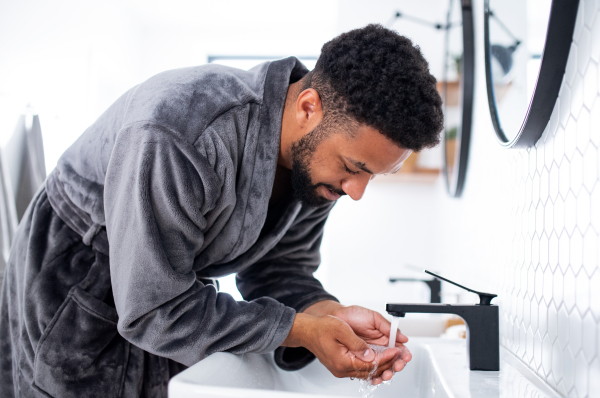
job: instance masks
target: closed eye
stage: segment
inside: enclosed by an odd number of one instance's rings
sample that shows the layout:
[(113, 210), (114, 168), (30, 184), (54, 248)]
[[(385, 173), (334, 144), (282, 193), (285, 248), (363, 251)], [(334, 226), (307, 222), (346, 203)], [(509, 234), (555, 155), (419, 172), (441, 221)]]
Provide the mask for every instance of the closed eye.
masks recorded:
[(355, 175), (359, 174), (359, 171), (353, 171), (351, 170), (344, 164), (345, 171), (351, 174), (351, 175)]

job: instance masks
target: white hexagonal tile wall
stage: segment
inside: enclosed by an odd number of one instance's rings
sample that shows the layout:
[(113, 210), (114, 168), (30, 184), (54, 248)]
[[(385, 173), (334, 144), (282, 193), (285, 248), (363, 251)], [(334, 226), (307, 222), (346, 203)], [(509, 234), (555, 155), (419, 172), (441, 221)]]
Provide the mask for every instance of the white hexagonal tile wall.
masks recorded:
[(552, 376), (556, 383), (560, 383), (562, 379), (562, 368), (564, 359), (563, 355), (564, 351), (560, 344), (558, 340), (555, 340), (552, 347)]
[[(587, 0), (586, 3), (585, 11), (584, 16), (584, 21), (585, 27), (589, 29), (593, 26), (594, 21), (596, 17), (596, 11), (598, 7), (598, 1), (596, 0)], [(581, 37), (580, 40), (581, 42)]]
[(579, 43), (581, 34), (584, 27), (584, 18), (585, 12), (588, 7), (586, 7), (585, 1), (580, 1), (580, 2), (577, 15), (577, 19), (578, 23), (575, 24), (573, 35), (573, 42), (575, 43)]
[(575, 274), (572, 268), (568, 267), (563, 277), (563, 304), (565, 309), (567, 313), (571, 313), (575, 306), (575, 302), (576, 292), (575, 293), (576, 285), (576, 281)]
[(598, 374), (600, 374), (600, 358), (595, 358), (590, 365), (588, 369), (589, 374), (593, 376), (589, 378), (589, 384), (588, 388), (590, 392), (594, 392), (595, 396), (589, 396), (595, 398), (597, 396), (597, 392), (600, 391), (600, 377), (597, 377)]
[(585, 187), (588, 192), (592, 192), (595, 184), (598, 179), (598, 151), (592, 143), (588, 143), (583, 156), (583, 182)]
[(575, 274), (579, 273), (582, 266), (583, 248), (583, 239), (581, 233), (577, 227), (570, 238), (569, 259), (569, 263), (571, 268)]
[(577, 73), (573, 82), (571, 92), (571, 118), (577, 119), (581, 110), (583, 106), (583, 79), (581, 75)]
[[(563, 230), (559, 238), (558, 252), (559, 256), (559, 267), (556, 271), (560, 270), (560, 272), (554, 272), (555, 282), (559, 277), (562, 281), (562, 273), (566, 271), (567, 267), (569, 266), (570, 246), (570, 238), (566, 230)], [(561, 294), (560, 299), (561, 303), (563, 298)]]
[(598, 327), (596, 321), (590, 311), (588, 311), (583, 318), (582, 335), (582, 345), (584, 348), (583, 353), (586, 359), (586, 362), (589, 363), (597, 356), (597, 331)]
[(600, 323), (600, 269), (596, 269), (594, 273), (590, 279), (590, 309), (597, 322)]
[[(559, 259), (559, 243), (558, 236), (555, 231), (552, 232), (549, 241), (549, 262), (550, 270), (549, 274), (551, 275), (558, 265)], [(556, 227), (557, 216), (556, 207), (555, 210), (555, 225)], [(564, 212), (561, 217), (564, 221)]]
[(582, 352), (581, 351), (575, 359), (574, 373), (575, 375), (575, 388), (579, 397), (586, 397), (588, 393), (589, 378), (588, 369), (588, 365)]
[(590, 222), (591, 210), (590, 195), (587, 190), (583, 189), (577, 196), (576, 203), (576, 211), (577, 217), (576, 222), (579, 227), (585, 230)]
[(548, 377), (552, 370), (552, 342), (548, 336), (545, 336), (542, 341), (542, 349), (541, 356), (542, 364), (543, 376)]
[[(598, 73), (596, 63), (590, 62), (587, 67), (584, 77), (583, 90), (584, 90), (583, 97), (584, 104), (587, 109), (591, 109), (593, 105), (595, 98), (598, 93), (597, 86), (598, 88)], [(579, 117), (578, 120), (579, 121), (581, 117)], [(583, 112), (583, 109), (580, 111)]]
[(565, 127), (565, 154), (567, 157), (567, 159), (573, 159), (573, 155), (574, 155), (577, 148), (577, 122), (572, 115), (567, 122), (567, 124)]
[(569, 191), (566, 198), (565, 203), (565, 229), (568, 234), (572, 234), (574, 229), (577, 224), (577, 200), (575, 195), (573, 191)]
[(596, 63), (600, 63), (600, 18), (596, 17), (591, 30), (590, 38), (591, 44), (590, 43), (591, 52), (590, 56)]
[(543, 136), (534, 147), (524, 150), (513, 150), (506, 163), (512, 179), (505, 182), (512, 192), (508, 223), (513, 232), (507, 239), (512, 250), (505, 257), (501, 286), (502, 296), (502, 343), (563, 395), (570, 397), (600, 397), (600, 7), (599, 0), (580, 0), (575, 33), (558, 99)]
[(570, 165), (567, 159), (563, 156), (564, 157), (560, 159), (565, 159), (565, 161), (561, 163), (558, 170), (559, 176), (559, 192), (562, 199), (566, 199), (570, 189), (571, 184), (570, 183)]
[[(565, 108), (570, 107), (570, 90), (569, 88), (572, 84), (575, 77), (577, 73), (577, 45), (574, 43), (572, 43), (565, 71), (564, 82), (565, 84), (562, 85), (561, 90), (559, 94), (559, 98), (561, 103), (561, 108), (563, 101), (565, 104)], [(560, 118), (561, 124), (566, 125), (566, 121), (569, 115), (570, 111), (569, 109), (560, 109)]]
[(558, 314), (558, 318), (557, 341), (559, 342), (561, 350), (565, 350), (569, 344), (569, 316), (567, 310), (564, 305), (559, 308)]
[(600, 207), (596, 204), (600, 203), (600, 183), (597, 181), (591, 195), (591, 203), (594, 203), (594, 205), (591, 209), (591, 223), (597, 233), (600, 234)]
[[(591, 118), (590, 119), (590, 137), (596, 148), (600, 148), (600, 98), (597, 95), (590, 113)], [(600, 22), (596, 23), (600, 26)], [(597, 70), (600, 71), (600, 66)]]
[(582, 246), (582, 263), (585, 270), (587, 277), (591, 276), (596, 268), (598, 268), (598, 251), (599, 253), (598, 236), (595, 230), (589, 226), (583, 237)]
[(557, 165), (553, 163), (550, 168), (549, 175), (549, 197), (552, 202), (554, 202), (555, 201), (559, 191), (559, 174), (558, 167)]

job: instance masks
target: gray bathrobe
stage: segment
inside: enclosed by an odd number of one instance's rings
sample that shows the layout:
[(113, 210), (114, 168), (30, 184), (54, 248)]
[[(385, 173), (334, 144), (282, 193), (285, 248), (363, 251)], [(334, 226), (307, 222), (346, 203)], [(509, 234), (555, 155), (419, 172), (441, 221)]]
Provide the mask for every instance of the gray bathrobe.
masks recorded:
[[(319, 248), (324, 224), (332, 205), (309, 209), (289, 198), (275, 215), (268, 207), (279, 151), (282, 114), (288, 86), (308, 72), (296, 58), (289, 58), (257, 66), (248, 72), (216, 65), (208, 65), (164, 72), (131, 89), (112, 105), (66, 152), (31, 203), (18, 230), (7, 268), (0, 304), (0, 397), (165, 397), (169, 377), (215, 352), (271, 352), (285, 340), (296, 313), (321, 300), (334, 299), (312, 275), (319, 265)], [(248, 302), (239, 302), (201, 281), (237, 272), (238, 288)]]

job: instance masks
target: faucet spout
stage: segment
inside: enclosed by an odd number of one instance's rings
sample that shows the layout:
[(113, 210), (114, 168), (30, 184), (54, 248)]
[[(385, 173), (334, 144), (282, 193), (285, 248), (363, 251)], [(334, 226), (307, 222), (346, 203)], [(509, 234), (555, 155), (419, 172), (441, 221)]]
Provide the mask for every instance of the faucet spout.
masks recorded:
[(408, 313), (435, 313), (454, 314), (461, 317), (465, 322), (466, 325), (467, 353), (471, 370), (499, 371), (499, 310), (497, 305), (437, 304), (399, 304), (391, 303), (386, 305), (386, 310), (390, 315), (403, 317)]

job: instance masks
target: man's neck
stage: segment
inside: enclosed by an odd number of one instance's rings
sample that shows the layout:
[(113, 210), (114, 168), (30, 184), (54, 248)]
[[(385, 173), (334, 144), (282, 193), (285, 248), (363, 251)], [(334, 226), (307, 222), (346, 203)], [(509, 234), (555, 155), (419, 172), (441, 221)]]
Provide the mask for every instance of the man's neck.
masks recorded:
[(289, 85), (285, 102), (282, 119), (282, 123), (278, 164), (291, 171), (292, 166), (291, 151), (292, 143), (297, 139), (295, 135), (298, 135), (298, 125), (295, 119), (296, 115), (295, 109), (296, 103), (296, 99), (300, 85), (300, 81)]
[(269, 200), (269, 207), (271, 207), (275, 204), (278, 203), (291, 193), (292, 188), (291, 183), (291, 170), (288, 169), (278, 164), (277, 167), (272, 191), (271, 196)]
[(299, 81), (289, 85), (285, 102), (282, 119), (282, 123), (278, 161), (272, 192), (269, 202), (269, 207), (283, 199), (286, 195), (290, 193), (292, 189), (291, 184), (291, 177), (292, 161), (291, 148), (297, 133), (297, 124), (295, 120), (295, 100), (298, 94), (299, 86)]

